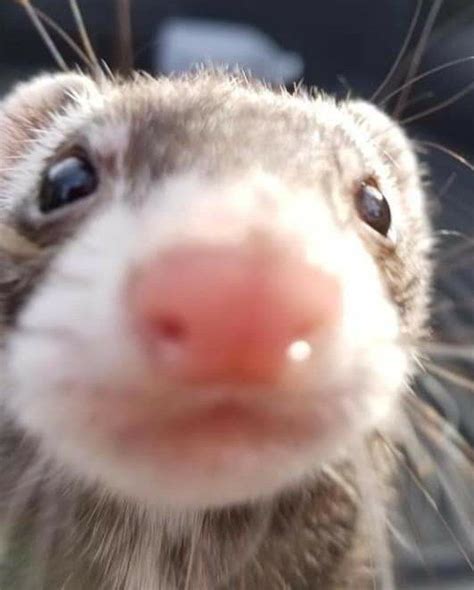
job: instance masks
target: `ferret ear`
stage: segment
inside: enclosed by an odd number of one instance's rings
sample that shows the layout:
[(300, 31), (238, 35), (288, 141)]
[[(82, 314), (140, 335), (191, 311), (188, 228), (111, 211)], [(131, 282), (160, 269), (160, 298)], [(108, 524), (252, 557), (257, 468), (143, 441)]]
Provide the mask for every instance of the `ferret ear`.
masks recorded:
[(26, 143), (34, 137), (40, 131), (48, 127), (56, 113), (80, 96), (97, 90), (97, 86), (89, 77), (74, 73), (43, 75), (35, 78), (28, 82), (18, 84), (6, 97), (0, 104), (0, 162), (4, 162), (22, 152)]

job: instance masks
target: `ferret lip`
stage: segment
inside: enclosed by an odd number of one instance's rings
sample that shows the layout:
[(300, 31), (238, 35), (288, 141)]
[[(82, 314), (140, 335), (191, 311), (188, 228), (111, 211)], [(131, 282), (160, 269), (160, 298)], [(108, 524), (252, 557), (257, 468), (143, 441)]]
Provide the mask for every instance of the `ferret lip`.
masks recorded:
[(197, 456), (204, 452), (209, 454), (222, 453), (231, 448), (255, 448), (267, 445), (299, 445), (320, 436), (324, 436), (325, 420), (316, 413), (290, 407), (273, 409), (270, 403), (261, 404), (261, 400), (253, 400), (230, 397), (210, 400), (206, 403), (190, 404), (182, 408), (175, 408), (164, 416), (157, 406), (136, 405), (129, 410), (124, 406), (115, 408), (108, 420), (104, 424), (117, 449), (125, 453), (139, 456), (156, 455), (174, 455), (178, 453), (186, 453), (190, 456)]
[(183, 439), (205, 440), (209, 442), (213, 439), (220, 443), (236, 441), (262, 441), (267, 438), (284, 440), (289, 438), (293, 439), (303, 436), (308, 426), (307, 416), (288, 416), (278, 415), (232, 401), (225, 401), (208, 407), (185, 412), (181, 415), (174, 416), (162, 424), (158, 433), (153, 426), (153, 420), (146, 419), (137, 425), (132, 425), (125, 429), (125, 440), (132, 443), (145, 437), (157, 438), (170, 441), (176, 437)]

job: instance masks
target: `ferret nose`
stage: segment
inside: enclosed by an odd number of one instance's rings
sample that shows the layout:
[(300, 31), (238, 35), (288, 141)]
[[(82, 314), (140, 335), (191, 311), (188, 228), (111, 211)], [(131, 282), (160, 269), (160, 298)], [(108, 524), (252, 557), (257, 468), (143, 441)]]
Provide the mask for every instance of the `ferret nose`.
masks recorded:
[(193, 247), (173, 250), (142, 263), (131, 273), (127, 287), (127, 303), (132, 321), (141, 342), (145, 344), (157, 369), (165, 371), (173, 377), (189, 381), (213, 382), (272, 381), (278, 377), (292, 359), (291, 351), (308, 348), (307, 343), (335, 324), (340, 313), (340, 287), (336, 278), (300, 259), (280, 254), (258, 255), (220, 247)]

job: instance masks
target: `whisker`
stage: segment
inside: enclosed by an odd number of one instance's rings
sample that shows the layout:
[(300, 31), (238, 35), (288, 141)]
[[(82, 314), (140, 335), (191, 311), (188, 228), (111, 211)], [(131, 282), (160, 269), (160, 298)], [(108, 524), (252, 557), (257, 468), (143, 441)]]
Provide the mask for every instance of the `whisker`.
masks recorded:
[[(451, 237), (468, 238), (468, 236), (462, 232), (455, 230), (440, 229), (435, 232), (434, 231), (435, 235), (446, 236)], [(474, 245), (474, 240), (472, 240), (472, 241)]]
[(461, 416), (459, 407), (452, 395), (447, 390), (445, 386), (435, 377), (430, 374), (423, 374), (420, 378), (425, 388), (426, 393), (435, 404), (442, 412), (448, 423), (450, 423), (453, 428), (458, 428), (461, 423)]
[(435, 96), (434, 92), (430, 91), (426, 91), (414, 97), (407, 101), (407, 108), (412, 106), (418, 103), (428, 99), (433, 99)]
[(353, 94), (353, 90), (351, 86), (346, 77), (340, 74), (338, 76), (337, 74), (337, 79), (340, 84), (344, 89), (346, 92), (346, 100), (350, 100), (350, 98)]
[[(388, 520), (387, 521), (386, 525), (389, 532), (397, 543), (404, 549), (407, 551), (413, 551), (415, 548), (414, 544), (406, 538), (404, 534), (400, 531)], [(417, 550), (419, 548), (416, 546)]]
[(59, 50), (44, 26), (35, 9), (29, 0), (14, 0), (22, 6), (27, 14), (38, 33), (47, 47), (51, 55), (61, 70), (68, 72), (69, 69)]
[(453, 371), (440, 367), (429, 361), (425, 360), (423, 364), (428, 371), (454, 384), (459, 386), (464, 389), (474, 394), (474, 380)]
[(375, 102), (382, 92), (392, 79), (396, 72), (408, 48), (413, 36), (421, 11), (423, 4), (423, 0), (417, 0), (417, 4), (406, 35), (404, 39), (401, 47), (389, 71), (381, 83), (370, 98), (370, 102)]
[[(427, 18), (418, 43), (414, 51), (413, 56), (406, 79), (407, 81), (416, 74), (433, 28), (437, 17), (444, 0), (434, 0), (432, 7)], [(408, 97), (411, 89), (408, 87), (403, 89), (393, 112), (393, 117), (398, 118), (405, 108)]]
[[(451, 236), (445, 234), (441, 237), (457, 237), (461, 239), (462, 243), (458, 244), (454, 247), (446, 248), (438, 248), (437, 267), (442, 269), (443, 265), (449, 264), (448, 272), (462, 267), (465, 263), (471, 261), (471, 257), (474, 249), (474, 238), (470, 236), (458, 232), (457, 235), (453, 232)], [(438, 278), (443, 275), (441, 275), (438, 270)], [(445, 254), (441, 251), (446, 249)]]
[(433, 472), (434, 466), (432, 457), (420, 440), (417, 430), (418, 422), (412, 420), (411, 410), (416, 411), (419, 415), (424, 417), (423, 409), (431, 409), (439, 419), (440, 429), (448, 422), (441, 419), (441, 417), (432, 406), (420, 399), (419, 395), (415, 392), (413, 388), (409, 388), (402, 398), (402, 403), (405, 411), (401, 414), (404, 419), (403, 428), (403, 445), (409, 452), (411, 457), (415, 459), (418, 472), (427, 475)]
[(426, 147), (438, 150), (448, 155), (458, 162), (465, 166), (470, 170), (474, 172), (474, 164), (471, 164), (467, 159), (457, 152), (452, 149), (435, 142), (430, 141), (426, 140), (417, 140), (415, 143)]
[(423, 483), (413, 467), (409, 466), (409, 458), (405, 455), (384, 437), (382, 441), (399, 465), (407, 472), (410, 478), (427, 502), (430, 507), (437, 516), (443, 526), (452, 539), (459, 551), (462, 555), (472, 572), (474, 572), (474, 564), (472, 560), (463, 545), (459, 540), (447, 520), (443, 515), (433, 497), (423, 484)]
[(441, 355), (446, 358), (464, 359), (469, 360), (474, 360), (474, 345), (469, 345), (453, 343), (446, 343), (437, 341), (429, 342), (420, 342), (420, 346), (421, 350), (430, 354), (431, 355)]
[(416, 76), (399, 87), (383, 98), (378, 104), (379, 108), (383, 106), (392, 98), (405, 89), (411, 86), (417, 82), (425, 79), (437, 73), (439, 73), (453, 67), (467, 63), (474, 60), (474, 54), (466, 57), (456, 59), (432, 68)]
[(457, 172), (452, 172), (449, 176), (445, 182), (441, 187), (441, 188), (436, 191), (436, 194), (439, 201), (445, 197), (447, 195), (454, 184), (458, 176)]
[(48, 15), (38, 8), (34, 8), (39, 18), (44, 22), (60, 36), (65, 42), (84, 63), (86, 65), (92, 70), (94, 69), (94, 63), (90, 61), (90, 60), (86, 54), (67, 32), (52, 19)]
[(115, 77), (115, 75), (108, 63), (103, 59), (100, 60), (101, 71), (108, 79), (113, 80)]
[[(418, 521), (412, 509), (412, 495), (409, 494), (404, 497), (400, 496), (399, 506), (403, 508), (403, 518), (409, 526), (410, 532), (414, 540), (404, 538), (403, 533), (395, 528), (388, 519), (387, 525), (390, 532), (398, 543), (411, 553), (416, 552), (420, 561), (428, 571), (428, 564), (425, 554), (423, 550), (424, 546), (423, 540)], [(409, 441), (409, 445), (410, 453), (416, 453), (418, 465), (424, 465), (427, 458), (431, 466), (431, 457), (428, 456), (424, 448), (420, 443), (418, 438), (411, 425), (408, 421), (404, 426), (404, 443)], [(385, 443), (385, 437), (379, 430), (376, 434), (382, 443)], [(400, 488), (400, 495), (402, 491)]]
[[(454, 230), (448, 230), (439, 230), (434, 232), (433, 235), (438, 244), (437, 260), (442, 263), (453, 258), (457, 258), (462, 255), (465, 254), (474, 248), (474, 237), (463, 232)], [(441, 240), (437, 238), (455, 238), (460, 242), (448, 248), (443, 244), (441, 248), (440, 246)]]
[(117, 0), (117, 11), (118, 31), (120, 62), (120, 67), (125, 74), (133, 70), (133, 40), (131, 18), (131, 5), (130, 0)]
[[(469, 445), (453, 427), (449, 420), (445, 420), (438, 415), (441, 422), (441, 427), (434, 431), (431, 423), (428, 429), (423, 430), (424, 420), (415, 419), (417, 427), (423, 434), (424, 445), (429, 445), (428, 451), (436, 467), (435, 471), (436, 477), (440, 484), (442, 492), (449, 502), (452, 513), (455, 517), (459, 527), (459, 531), (468, 543), (474, 557), (474, 503), (471, 491), (474, 480), (474, 471), (471, 457), (474, 451)], [(467, 452), (457, 444), (456, 438), (460, 438), (465, 446), (469, 446)], [(455, 433), (454, 437), (451, 432)]]
[(340, 489), (344, 490), (344, 492), (347, 496), (349, 498), (356, 504), (359, 500), (357, 491), (351, 482), (349, 482), (340, 474), (334, 469), (328, 465), (324, 465), (321, 469), (321, 473), (325, 474), (328, 478), (332, 480)]
[[(443, 450), (443, 454), (447, 457), (440, 462), (437, 471), (437, 476), (454, 512), (469, 543), (473, 556), (474, 556), (474, 524), (474, 504), (472, 494), (472, 476), (468, 486), (464, 485), (460, 474), (458, 458), (451, 452), (449, 443)], [(474, 476), (474, 471), (469, 474)]]
[(77, 0), (69, 0), (69, 5), (75, 21), (85, 52), (89, 59), (94, 65), (97, 71), (100, 72), (101, 70), (99, 61), (91, 43), (87, 30), (85, 26), (83, 18)]
[(460, 91), (456, 93), (444, 101), (439, 104), (429, 108), (421, 112), (401, 120), (400, 123), (402, 125), (406, 125), (424, 118), (430, 115), (445, 109), (464, 97), (474, 90), (474, 82), (471, 82)]
[(444, 444), (448, 439), (451, 445), (449, 446), (457, 448), (462, 456), (467, 459), (473, 469), (472, 473), (474, 474), (474, 449), (467, 440), (464, 439), (457, 429), (456, 429), (435, 410), (432, 406), (425, 403), (416, 395), (405, 396), (404, 401), (408, 412), (416, 411), (420, 419), (415, 421), (418, 429), (422, 429), (424, 433), (434, 441), (440, 443), (442, 439)]

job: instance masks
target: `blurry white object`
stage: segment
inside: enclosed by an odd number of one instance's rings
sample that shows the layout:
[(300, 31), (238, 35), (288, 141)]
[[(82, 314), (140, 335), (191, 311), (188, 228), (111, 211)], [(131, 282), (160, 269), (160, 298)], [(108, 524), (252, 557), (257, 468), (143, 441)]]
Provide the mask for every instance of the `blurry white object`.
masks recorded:
[(187, 71), (199, 64), (219, 66), (239, 67), (254, 76), (275, 84), (290, 83), (302, 76), (304, 66), (302, 58), (296, 53), (283, 50), (268, 36), (253, 26), (199, 19), (172, 18), (164, 22), (158, 31), (155, 58), (155, 69), (166, 74)]

